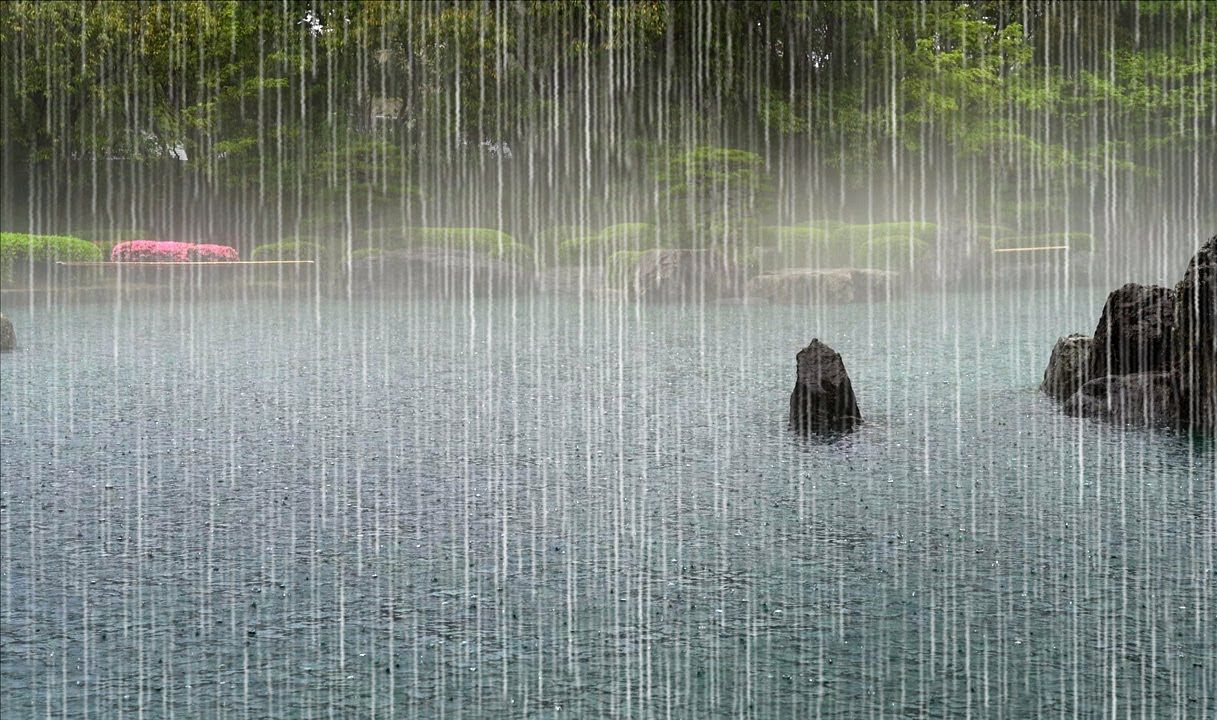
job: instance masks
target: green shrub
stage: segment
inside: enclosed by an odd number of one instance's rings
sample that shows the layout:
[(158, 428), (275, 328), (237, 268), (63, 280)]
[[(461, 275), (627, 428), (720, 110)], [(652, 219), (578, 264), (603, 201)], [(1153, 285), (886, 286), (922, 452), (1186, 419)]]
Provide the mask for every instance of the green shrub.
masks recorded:
[(981, 224), (975, 226), (975, 237), (982, 242), (992, 242), (998, 238), (1018, 234), (1009, 227), (998, 225), (987, 225)]
[(6, 279), (11, 278), (14, 262), (50, 262), (63, 261), (96, 262), (102, 260), (101, 250), (95, 245), (80, 238), (68, 236), (34, 235), (30, 234), (2, 232), (0, 236), (0, 275)]
[(454, 251), (470, 251), (516, 262), (523, 262), (531, 259), (532, 249), (515, 241), (510, 235), (493, 229), (470, 227), (408, 227), (400, 229), (382, 228), (369, 230), (362, 233), (360, 246), (388, 250), (422, 248), (433, 248)]
[(902, 269), (908, 266), (910, 253), (915, 258), (923, 253), (938, 230), (936, 224), (919, 222), (898, 222), (850, 225), (833, 221), (818, 221), (800, 225), (762, 227), (759, 232), (761, 247), (752, 253), (765, 269), (813, 267), (819, 268), (850, 267), (888, 269)]
[(591, 264), (595, 264), (597, 254), (603, 254), (598, 234), (574, 237), (560, 242), (557, 247), (557, 259), (560, 264), (577, 264), (581, 262), (587, 262)]
[(594, 234), (580, 236), (565, 240), (558, 245), (558, 260), (568, 264), (583, 262), (591, 264), (605, 263), (616, 252), (652, 249), (658, 247), (659, 233), (657, 226), (647, 223), (622, 223), (608, 226)]
[(822, 265), (826, 258), (829, 234), (823, 229), (810, 225), (796, 226), (767, 226), (759, 229), (758, 236), (763, 250), (756, 254), (761, 265), (767, 269), (772, 268), (814, 267)]
[(910, 239), (915, 242), (928, 243), (937, 231), (937, 224), (922, 222), (886, 222), (884, 223), (844, 225), (830, 232), (830, 235), (843, 235), (846, 242), (863, 243), (877, 237)]
[(251, 259), (257, 261), (280, 260), (320, 260), (322, 255), (322, 248), (314, 241), (296, 239), (260, 245), (254, 249), (251, 255)]
[(925, 252), (938, 229), (936, 224), (924, 222), (887, 222), (883, 223), (846, 225), (830, 235), (830, 255), (834, 260), (836, 266), (900, 270), (909, 268), (911, 255), (913, 261)]
[(536, 258), (544, 266), (553, 266), (561, 263), (559, 247), (562, 243), (572, 238), (579, 238), (591, 233), (584, 227), (573, 225), (555, 225), (538, 232), (533, 236), (533, 247)]
[(910, 263), (910, 253), (915, 260), (928, 248), (928, 241), (909, 234), (864, 234), (856, 230), (860, 226), (852, 226), (850, 232), (834, 236), (830, 239), (828, 255), (831, 263), (830, 267), (849, 267), (898, 270), (907, 269)]
[(842, 228), (847, 227), (847, 223), (836, 220), (817, 220), (792, 227), (800, 227), (808, 229), (820, 230), (827, 233), (836, 231)]
[(1045, 247), (1066, 246), (1072, 251), (1094, 251), (1096, 244), (1093, 235), (1086, 233), (1048, 233), (1033, 235), (1018, 235), (992, 238), (993, 249)]

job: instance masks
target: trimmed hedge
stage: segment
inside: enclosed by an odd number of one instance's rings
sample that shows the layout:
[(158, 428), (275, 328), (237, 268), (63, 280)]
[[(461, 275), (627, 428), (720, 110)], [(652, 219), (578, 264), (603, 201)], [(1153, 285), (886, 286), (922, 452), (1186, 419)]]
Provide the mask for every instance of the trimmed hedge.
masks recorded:
[(561, 260), (559, 246), (565, 241), (571, 238), (578, 238), (592, 234), (586, 227), (575, 225), (554, 225), (537, 232), (532, 239), (532, 244), (536, 259), (540, 265), (547, 267), (561, 264)]
[(286, 260), (320, 260), (322, 255), (322, 247), (314, 242), (306, 240), (287, 240), (279, 242), (259, 245), (251, 253), (251, 259), (257, 261)]
[(628, 289), (639, 261), (649, 250), (620, 250), (609, 256), (606, 262), (606, 283), (613, 288), (624, 288)]
[(239, 255), (236, 249), (228, 246), (209, 244), (197, 244), (169, 241), (136, 240), (117, 244), (113, 247), (110, 258), (112, 262), (228, 262), (239, 260)]
[(975, 237), (980, 240), (991, 243), (998, 238), (1008, 236), (1017, 235), (1016, 231), (1008, 227), (999, 225), (987, 225), (981, 224), (975, 226)]
[(433, 248), (454, 251), (467, 251), (517, 262), (522, 262), (531, 258), (532, 250), (527, 246), (517, 242), (508, 234), (492, 229), (472, 227), (408, 227), (400, 229), (384, 228), (368, 230), (361, 234), (361, 247), (369, 249), (396, 250), (418, 248)]
[(925, 222), (885, 222), (885, 223), (845, 225), (834, 231), (842, 234), (850, 240), (862, 242), (874, 237), (901, 237), (920, 242), (929, 242), (939, 229), (936, 224)]
[(2, 232), (0, 236), (0, 275), (7, 279), (11, 277), (14, 264), (21, 261), (49, 263), (59, 261), (94, 262), (102, 260), (101, 250), (95, 245), (85, 240), (71, 236), (37, 235), (20, 233)]
[(758, 233), (761, 245), (760, 254), (764, 259), (762, 266), (787, 267), (815, 267), (823, 265), (826, 260), (829, 235), (825, 230), (810, 225), (798, 226), (771, 226), (759, 228)]
[(841, 267), (887, 269), (902, 269), (908, 267), (910, 254), (915, 258), (924, 253), (938, 229), (937, 224), (921, 222), (895, 222), (852, 225), (831, 221), (789, 226), (772, 226), (760, 228), (761, 247), (756, 255), (764, 258), (765, 264), (783, 268), (826, 268)]
[(576, 264), (583, 261), (592, 264), (606, 263), (610, 257), (619, 252), (653, 249), (659, 247), (659, 232), (657, 227), (648, 223), (621, 223), (608, 226), (596, 233), (572, 238), (559, 243), (557, 253), (559, 261), (565, 264)]

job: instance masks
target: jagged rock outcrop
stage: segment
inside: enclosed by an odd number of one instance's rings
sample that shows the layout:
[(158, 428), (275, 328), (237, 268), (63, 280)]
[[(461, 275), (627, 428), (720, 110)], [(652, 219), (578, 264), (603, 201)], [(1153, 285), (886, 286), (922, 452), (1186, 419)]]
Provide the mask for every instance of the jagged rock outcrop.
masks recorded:
[(887, 299), (900, 275), (892, 271), (872, 269), (841, 268), (837, 269), (789, 269), (753, 277), (747, 284), (747, 296), (754, 298), (761, 298), (777, 304), (811, 304), (861, 302)]
[(1179, 400), (1175, 382), (1171, 372), (1142, 372), (1122, 375), (1113, 375), (1090, 380), (1066, 400), (1063, 407), (1066, 413), (1073, 416), (1100, 418), (1109, 421), (1143, 425), (1174, 426), (1179, 414)]
[(1072, 334), (1059, 339), (1053, 349), (1049, 363), (1044, 372), (1041, 388), (1045, 393), (1059, 401), (1065, 401), (1085, 384), (1089, 376), (1090, 353), (1094, 338), (1079, 334)]
[(1207, 241), (1191, 261), (1183, 279), (1175, 288), (1175, 324), (1173, 338), (1174, 371), (1179, 387), (1181, 424), (1210, 432), (1217, 430), (1217, 235)]
[(11, 320), (4, 315), (0, 313), (0, 352), (7, 352), (15, 349), (16, 345), (16, 334)]
[(1109, 294), (1099, 322), (1094, 333), (1088, 373), (1090, 378), (1100, 378), (1105, 376), (1170, 370), (1172, 357), (1172, 329), (1174, 325), (1174, 291), (1164, 287), (1129, 283)]
[(851, 431), (863, 421), (850, 380), (840, 355), (834, 350), (817, 339), (813, 339), (810, 344), (796, 355), (797, 371), (796, 384), (790, 398), (789, 425), (792, 429), (802, 433), (829, 434)]
[(736, 285), (736, 270), (721, 253), (714, 250), (667, 249), (654, 249), (645, 252), (637, 259), (629, 289), (632, 295), (641, 300), (666, 302), (677, 301), (697, 302), (730, 294)]
[[(1192, 259), (1182, 281), (1174, 289), (1130, 283), (1110, 293), (1092, 340), (1074, 334), (1058, 341), (1044, 375), (1042, 390), (1064, 403), (1067, 414), (1132, 423), (1179, 426), (1213, 433), (1217, 425), (1217, 237), (1210, 238)], [(1068, 392), (1076, 384), (1077, 392)]]

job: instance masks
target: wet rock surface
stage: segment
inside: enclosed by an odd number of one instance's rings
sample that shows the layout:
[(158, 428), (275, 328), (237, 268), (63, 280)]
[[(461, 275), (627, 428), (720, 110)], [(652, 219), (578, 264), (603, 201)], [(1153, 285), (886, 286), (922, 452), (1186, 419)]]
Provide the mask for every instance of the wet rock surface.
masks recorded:
[(1083, 386), (1088, 378), (1090, 354), (1093, 343), (1093, 337), (1078, 334), (1072, 334), (1059, 339), (1053, 349), (1049, 364), (1045, 370), (1041, 386), (1043, 391), (1058, 401), (1066, 400)]
[(1178, 395), (1171, 372), (1144, 372), (1122, 375), (1107, 376), (1089, 381), (1066, 400), (1063, 407), (1066, 413), (1073, 416), (1098, 418), (1114, 422), (1142, 425), (1170, 426), (1175, 424), (1179, 410)]
[(637, 261), (631, 292), (637, 299), (652, 301), (686, 301), (697, 302), (707, 298), (717, 298), (731, 294), (736, 284), (736, 270), (719, 251), (712, 250), (657, 249), (644, 252)]
[(1044, 374), (1042, 390), (1064, 404), (1064, 410), (1070, 415), (1149, 425), (1169, 425), (1212, 433), (1217, 427), (1217, 287), (1217, 236), (1209, 239), (1193, 257), (1182, 280), (1173, 289), (1129, 283), (1109, 294), (1092, 340), (1076, 334), (1058, 340)]
[(1193, 258), (1183, 278), (1175, 289), (1175, 323), (1173, 339), (1174, 370), (1181, 398), (1180, 419), (1182, 424), (1211, 432), (1217, 429), (1217, 323), (1217, 235), (1208, 240)]
[(1110, 293), (1095, 331), (1089, 366), (1089, 376), (1093, 378), (1115, 375), (1169, 370), (1171, 366), (1171, 335), (1174, 322), (1174, 291), (1164, 287), (1129, 283)]
[(810, 344), (796, 355), (797, 373), (796, 384), (790, 398), (789, 421), (790, 428), (804, 434), (830, 434), (850, 431), (862, 423), (862, 418), (850, 380), (841, 357), (837, 352), (817, 339), (813, 339)]

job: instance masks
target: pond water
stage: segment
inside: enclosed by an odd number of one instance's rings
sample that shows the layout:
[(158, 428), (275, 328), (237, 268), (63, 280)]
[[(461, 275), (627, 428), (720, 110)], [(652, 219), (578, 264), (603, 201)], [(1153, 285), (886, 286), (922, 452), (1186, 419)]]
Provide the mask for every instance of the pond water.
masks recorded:
[[(22, 348), (3, 358), (0, 433), (3, 462), (0, 696), (3, 716), (287, 717), (1142, 717), (1217, 716), (1216, 469), (1212, 441), (1063, 417), (1036, 388), (1056, 337), (1094, 328), (1103, 291), (926, 295), (907, 301), (834, 307), (654, 306), (530, 297), (479, 303), (368, 299), (346, 302), (206, 301), (77, 306), (14, 312)], [(842, 352), (867, 422), (858, 434), (830, 443), (799, 440), (784, 427), (796, 351), (815, 336)]]

